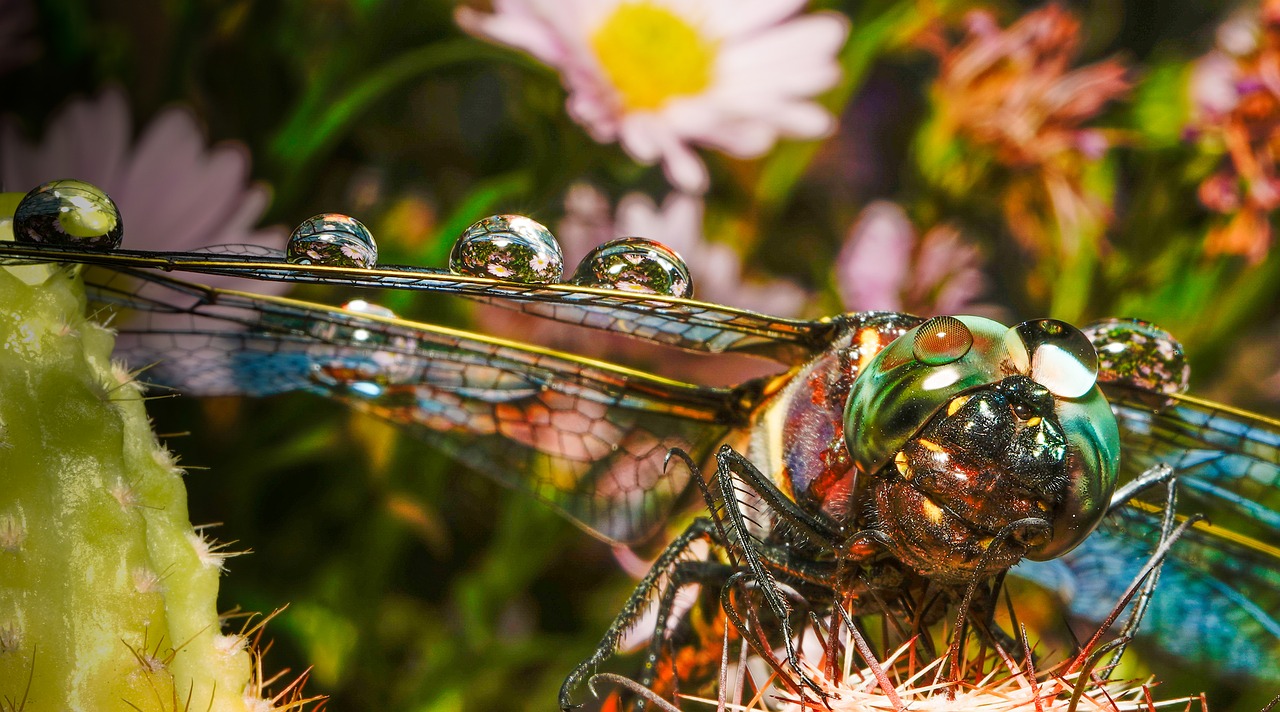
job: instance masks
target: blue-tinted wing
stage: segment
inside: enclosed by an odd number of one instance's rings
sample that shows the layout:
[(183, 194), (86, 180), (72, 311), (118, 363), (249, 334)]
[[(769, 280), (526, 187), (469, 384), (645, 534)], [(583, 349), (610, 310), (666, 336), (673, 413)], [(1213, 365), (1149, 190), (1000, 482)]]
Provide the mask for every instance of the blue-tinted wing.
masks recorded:
[(117, 351), (135, 367), (155, 363), (143, 376), (189, 393), (263, 395), (298, 390), (321, 394), (390, 420), (438, 442), (498, 480), (534, 493), (603, 539), (620, 542), (640, 540), (660, 527), (689, 482), (686, 468), (662, 466), (669, 448), (681, 447), (700, 459), (741, 421), (737, 395), (731, 390), (691, 385), (608, 364), (442, 327), (290, 300), (200, 286), (151, 272), (102, 271), (91, 277), (91, 296), (97, 301), (126, 308), (119, 318)]
[[(1280, 679), (1280, 563), (1280, 421), (1186, 396), (1160, 396), (1110, 385), (1107, 394), (1121, 426), (1123, 476), (1130, 478), (1161, 462), (1174, 468), (1178, 483), (1180, 515), (1205, 514), (1209, 520), (1192, 528), (1173, 548), (1140, 631), (1155, 638), (1163, 648), (1208, 669)], [(1158, 488), (1106, 519), (1100, 529), (1069, 554), (1056, 561), (1020, 564), (1013, 572), (1060, 591), (1076, 616), (1095, 621), (1103, 619), (1133, 580), (1157, 540), (1164, 488)]]
[(101, 265), (118, 269), (151, 269), (274, 281), (413, 290), (453, 294), (522, 311), (558, 321), (608, 331), (683, 349), (714, 353), (733, 352), (756, 355), (789, 363), (800, 361), (827, 342), (834, 329), (828, 320), (809, 321), (778, 318), (695, 300), (565, 284), (528, 284), (457, 274), (450, 271), (418, 267), (393, 267), (363, 268), (292, 264), (270, 250), (248, 246), (221, 246), (200, 252), (182, 253), (121, 250), (99, 252), (8, 242), (0, 244), (0, 263), (50, 261)]

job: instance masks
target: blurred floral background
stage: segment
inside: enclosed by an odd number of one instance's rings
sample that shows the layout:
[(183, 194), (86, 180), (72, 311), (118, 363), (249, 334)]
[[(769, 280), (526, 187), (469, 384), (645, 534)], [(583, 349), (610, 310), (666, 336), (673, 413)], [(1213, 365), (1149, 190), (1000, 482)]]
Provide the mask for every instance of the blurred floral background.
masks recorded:
[[(553, 227), (569, 263), (612, 236), (641, 235), (665, 241), (688, 259), (700, 298), (791, 317), (870, 309), (1087, 320), (1112, 314), (1153, 320), (1185, 341), (1198, 393), (1273, 414), (1280, 410), (1280, 260), (1273, 250), (1273, 212), (1280, 204), (1280, 1), (1098, 0), (1052, 4), (967, 0), (495, 0), (464, 3), (421, 0), (0, 0), (0, 189), (23, 192), (51, 178), (78, 178), (102, 186), (120, 204), (131, 248), (181, 250), (224, 242), (282, 246), (291, 226), (318, 212), (344, 212), (367, 223), (380, 243), (380, 262), (443, 265), (454, 236), (488, 213), (521, 212)], [(551, 709), (563, 674), (589, 653), (633, 583), (613, 552), (546, 509), (379, 423), (298, 395), (264, 401), (167, 399), (152, 404), (157, 427), (189, 467), (192, 518), (253, 553), (230, 561), (222, 592), (223, 607), (267, 611), (290, 604), (270, 625), (272, 667), (312, 668), (309, 691), (329, 695), (332, 710)], [(737, 382), (760, 368), (643, 350), (622, 339), (585, 338), (495, 310), (388, 294), (381, 302), (405, 315), (530, 339), (706, 382)], [(1257, 709), (1267, 696), (1138, 650), (1134, 670), (1161, 670), (1164, 695), (1208, 691), (1215, 708)], [(295, 289), (294, 295), (338, 304), (344, 295)]]

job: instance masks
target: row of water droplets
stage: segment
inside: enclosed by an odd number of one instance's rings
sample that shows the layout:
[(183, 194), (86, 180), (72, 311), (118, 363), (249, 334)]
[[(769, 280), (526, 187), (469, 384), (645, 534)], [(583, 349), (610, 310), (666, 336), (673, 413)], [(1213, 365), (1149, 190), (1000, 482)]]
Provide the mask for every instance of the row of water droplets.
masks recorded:
[[(339, 391), (365, 398), (382, 397), (388, 384), (412, 382), (417, 341), (408, 330), (377, 326), (373, 320), (347, 322), (339, 318), (314, 322), (308, 328), (310, 334), (328, 346), (312, 348), (308, 378), (323, 391)], [(561, 283), (565, 261), (560, 245), (546, 226), (520, 215), (498, 215), (482, 219), (465, 230), (452, 247), (449, 262), (450, 273), (530, 285)], [(120, 248), (123, 238), (123, 221), (117, 206), (103, 190), (79, 180), (57, 180), (37, 186), (20, 201), (13, 218), (14, 239), (19, 242), (104, 251)], [(605, 242), (585, 256), (568, 282), (575, 285), (682, 298), (691, 296), (693, 287), (687, 265), (675, 251), (651, 239), (627, 237)], [(369, 230), (356, 218), (327, 212), (302, 222), (291, 234), (283, 258), (287, 263), (370, 270), (377, 266), (377, 246)], [(364, 317), (397, 318), (392, 310), (364, 300), (352, 300), (342, 306), (343, 311)]]
[[(465, 230), (452, 247), (448, 269), (456, 274), (532, 285), (562, 283), (565, 262), (559, 243), (544, 225), (520, 215), (497, 215), (482, 219)], [(123, 237), (123, 221), (116, 205), (103, 190), (80, 180), (57, 180), (36, 187), (22, 199), (14, 215), (14, 234), (17, 241), (108, 251), (120, 247)], [(694, 288), (687, 264), (675, 251), (656, 241), (639, 237), (624, 237), (601, 244), (582, 259), (568, 282), (575, 285), (682, 298), (691, 297)], [(378, 248), (369, 230), (357, 219), (337, 213), (324, 213), (302, 222), (291, 234), (283, 257), (290, 263), (361, 269), (376, 268)]]

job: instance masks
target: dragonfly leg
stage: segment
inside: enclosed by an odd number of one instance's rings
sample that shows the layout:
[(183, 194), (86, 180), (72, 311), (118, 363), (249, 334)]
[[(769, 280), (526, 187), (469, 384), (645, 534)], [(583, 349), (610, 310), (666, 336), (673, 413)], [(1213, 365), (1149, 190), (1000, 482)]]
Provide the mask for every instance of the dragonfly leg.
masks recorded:
[(1175, 473), (1172, 467), (1166, 464), (1157, 464), (1148, 469), (1116, 491), (1113, 495), (1108, 507), (1108, 514), (1115, 512), (1118, 508), (1127, 504), (1139, 494), (1155, 486), (1175, 479)]
[[(1161, 554), (1138, 594), (1129, 617), (1119, 635), (1120, 642), (1112, 654), (1108, 663), (1100, 673), (1103, 679), (1108, 679), (1111, 673), (1118, 665), (1127, 647), (1128, 643), (1134, 636), (1149, 606), (1162, 570), (1165, 556)], [(1134, 481), (1136, 482), (1151, 473), (1161, 476), (1158, 480), (1166, 483), (1166, 500), (1162, 515), (1159, 543), (1162, 544), (1170, 539), (1173, 533), (1176, 520), (1175, 515), (1177, 500), (1176, 480), (1173, 470), (1166, 465), (1156, 465)]]
[[(999, 650), (1021, 659), (1030, 660), (1034, 666), (1036, 656), (1022, 637), (1011, 634), (999, 626), (995, 621), (997, 602), (1004, 587), (1004, 580), (1008, 573), (1007, 570), (995, 575), (985, 596), (975, 597), (972, 608), (973, 614), (971, 618), (979, 635), (986, 639), (987, 643)], [(1015, 630), (1018, 628), (1017, 617), (1009, 600), (1009, 611), (1011, 622)]]
[[(805, 542), (834, 552), (837, 548), (836, 544), (843, 538), (837, 525), (826, 518), (806, 510), (784, 493), (747, 458), (726, 445), (716, 453), (718, 481), (723, 476), (725, 486), (718, 502), (708, 501), (709, 506), (737, 503), (738, 484), (744, 486), (764, 502), (773, 518), (786, 525), (788, 534)], [(730, 509), (742, 509), (736, 505)]]
[[(770, 666), (779, 679), (799, 697), (807, 699), (801, 685), (812, 688), (814, 683), (807, 678), (792, 659), (795, 650), (788, 650), (788, 661), (786, 666), (775, 658), (774, 646), (765, 634), (757, 612), (757, 606), (747, 603), (745, 616), (739, 610), (732, 593), (740, 587), (745, 593), (751, 585), (757, 590), (764, 590), (760, 581), (754, 578), (749, 570), (740, 570), (731, 576), (721, 590), (721, 608), (729, 622), (761, 660)], [(792, 642), (791, 628), (788, 622), (783, 626), (788, 644)], [(816, 690), (819, 699), (824, 706), (829, 695), (822, 690)], [(801, 683), (797, 683), (793, 677), (793, 673), (800, 675)]]
[[(559, 697), (560, 710), (568, 711), (578, 706), (571, 701), (573, 692), (601, 664), (615, 654), (622, 637), (640, 618), (659, 589), (663, 580), (676, 566), (687, 553), (694, 542), (712, 538), (716, 529), (708, 518), (699, 518), (694, 520), (684, 532), (667, 546), (638, 585), (602, 638), (594, 653), (570, 672), (560, 688)], [(656, 629), (655, 636), (661, 636), (660, 632)]]
[[(638, 682), (642, 688), (652, 689), (656, 680), (658, 665), (664, 646), (668, 641), (670, 625), (670, 618), (675, 608), (675, 599), (681, 589), (691, 585), (708, 585), (723, 584), (732, 573), (732, 567), (713, 561), (692, 560), (677, 562), (671, 570), (659, 604), (653, 634), (649, 642), (642, 674)], [(645, 700), (641, 698), (636, 700), (635, 709), (640, 712), (645, 708)]]
[(799, 537), (834, 551), (836, 542), (834, 529), (817, 517), (798, 511), (799, 507), (792, 502), (747, 459), (726, 445), (716, 453), (717, 467), (715, 475), (719, 507), (712, 510), (723, 518), (726, 546), (740, 557), (748, 575), (755, 583), (766, 605), (779, 624), (789, 666), (800, 681), (822, 700), (829, 694), (803, 670), (796, 648), (790, 618), (792, 609), (760, 550), (763, 545), (751, 530), (744, 510), (752, 505), (742, 502), (740, 487), (744, 487), (762, 498), (769, 507), (771, 515), (793, 526)]

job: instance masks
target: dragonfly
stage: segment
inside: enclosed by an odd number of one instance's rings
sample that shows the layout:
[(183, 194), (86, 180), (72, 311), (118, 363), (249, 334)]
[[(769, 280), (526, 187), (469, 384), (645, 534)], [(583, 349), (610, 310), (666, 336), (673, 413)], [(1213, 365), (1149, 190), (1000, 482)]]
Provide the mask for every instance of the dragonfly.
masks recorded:
[[(456, 241), (447, 268), (378, 265), (375, 244), (358, 220), (331, 213), (301, 224), (283, 253), (249, 246), (220, 246), (184, 253), (121, 249), (119, 219), (75, 221), (77, 205), (109, 215), (114, 206), (93, 186), (66, 181), (28, 193), (14, 218), (15, 242), (0, 243), (0, 261), (74, 263), (108, 268), (88, 273), (92, 298), (128, 311), (118, 327), (118, 351), (135, 364), (154, 364), (147, 376), (191, 394), (260, 396), (308, 391), (396, 423), (512, 487), (531, 493), (601, 540), (622, 546), (650, 542), (701, 497), (724, 518), (739, 495), (711, 492), (709, 481), (749, 490), (770, 520), (786, 520), (791, 536), (770, 540), (769, 532), (720, 536), (722, 544), (753, 556), (745, 540), (774, 542), (762, 558), (777, 573), (798, 577), (829, 563), (832, 541), (868, 575), (962, 584), (1007, 570), (1059, 593), (1072, 616), (1099, 622), (1134, 578), (1162, 529), (1161, 497), (1130, 487), (1164, 468), (1177, 483), (1180, 513), (1207, 513), (1213, 521), (1191, 524), (1163, 564), (1159, 587), (1147, 602), (1142, 630), (1168, 651), (1222, 673), (1280, 678), (1280, 421), (1185, 394), (1188, 371), (1177, 340), (1150, 324), (1112, 318), (1082, 329), (1044, 318), (1009, 327), (975, 316), (921, 317), (889, 312), (847, 313), (819, 319), (779, 318), (695, 300), (690, 267), (657, 241), (627, 237), (593, 250), (567, 279), (553, 235), (528, 217), (496, 216), (477, 222)], [(365, 300), (334, 306), (202, 285), (173, 274), (449, 294), (547, 319), (715, 357), (747, 355), (778, 363), (781, 372), (730, 387), (704, 385), (512, 340), (402, 318)], [(617, 629), (630, 624), (652, 587), (627, 605)], [(616, 647), (618, 630), (610, 629), (596, 663)], [(743, 532), (761, 524), (738, 518)], [(1111, 507), (1116, 487), (1129, 493)]]

